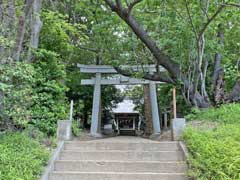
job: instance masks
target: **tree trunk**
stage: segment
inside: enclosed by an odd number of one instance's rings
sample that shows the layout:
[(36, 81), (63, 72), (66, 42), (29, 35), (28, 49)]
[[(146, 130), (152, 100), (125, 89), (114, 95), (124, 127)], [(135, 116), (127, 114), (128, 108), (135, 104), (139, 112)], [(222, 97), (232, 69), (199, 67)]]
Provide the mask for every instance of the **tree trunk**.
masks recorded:
[[(10, 0), (5, 4), (4, 2), (0, 1), (0, 16), (2, 24), (2, 30), (0, 30), (1, 35), (9, 41), (11, 41), (15, 34), (15, 30), (14, 32), (15, 26), (16, 15), (15, 12), (15, 2), (14, 0)], [(11, 55), (9, 48), (5, 48), (3, 44), (2, 46), (0, 43), (0, 64), (7, 63), (9, 62), (9, 59), (8, 59)]]
[[(197, 103), (201, 102), (201, 107), (203, 108), (209, 107), (210, 105), (208, 95), (206, 89), (206, 77), (208, 65), (208, 60), (204, 58), (205, 46), (205, 35), (204, 31), (197, 33), (197, 30), (195, 30), (196, 34), (196, 38), (197, 56), (197, 61), (194, 68), (195, 69), (193, 85), (193, 93), (195, 98), (193, 102), (196, 107), (199, 107), (199, 104)], [(208, 18), (207, 14), (209, 6), (209, 0), (200, 0), (200, 4), (202, 12), (202, 20), (203, 22)], [(199, 93), (198, 88), (201, 87), (200, 90), (201, 94)], [(193, 29), (195, 29), (194, 25), (193, 24)], [(199, 101), (199, 98), (201, 98), (201, 101)], [(202, 102), (203, 104), (204, 102), (204, 107), (203, 106)], [(198, 84), (201, 83), (200, 85)], [(205, 59), (205, 63), (204, 61)]]
[[(215, 105), (217, 105), (224, 101), (224, 71), (221, 65), (222, 57), (220, 53), (216, 53), (214, 63), (214, 68), (212, 80), (213, 88), (213, 98)], [(218, 31), (219, 45), (222, 46), (224, 42), (224, 28), (222, 23), (221, 22), (218, 26)]]
[(231, 92), (229, 97), (228, 100), (228, 101), (233, 102), (240, 102), (240, 80), (238, 80), (234, 86), (232, 92)]
[(150, 94), (150, 90), (149, 85), (145, 85), (143, 86), (144, 90), (144, 112), (146, 125), (145, 134), (146, 136), (150, 136), (153, 132), (153, 127), (152, 116), (151, 109)]
[(42, 0), (34, 0), (32, 13), (31, 18), (31, 35), (30, 46), (28, 56), (28, 60), (30, 63), (33, 59), (32, 55), (32, 51), (33, 49), (37, 49), (39, 44), (39, 37), (43, 22), (42, 24), (42, 22), (40, 18), (41, 9), (42, 5)]
[(224, 95), (225, 97), (224, 92), (224, 73), (223, 69), (219, 69), (221, 70), (218, 70), (217, 75), (217, 79), (215, 81), (214, 88), (214, 92), (213, 96), (214, 100), (214, 104), (217, 105), (221, 104), (224, 100)]
[[(205, 109), (203, 108), (207, 108), (211, 105), (210, 104), (207, 97), (205, 97), (198, 92), (199, 91), (195, 92), (193, 89), (193, 88), (190, 87), (189, 94), (189, 98), (192, 105), (198, 108)], [(186, 90), (185, 91), (186, 93)]]
[(4, 108), (3, 110), (4, 107), (4, 103), (3, 105), (4, 99), (4, 92), (0, 90), (0, 125), (4, 118), (3, 115), (4, 117), (3, 113), (4, 115)]
[(20, 59), (21, 52), (23, 47), (22, 48), (23, 44), (24, 38), (26, 30), (26, 19), (29, 14), (30, 10), (31, 12), (32, 5), (34, 0), (25, 0), (24, 7), (25, 5), (25, 7), (22, 12), (22, 13), (19, 18), (18, 26), (17, 31), (15, 43), (12, 56), (15, 61), (19, 61)]

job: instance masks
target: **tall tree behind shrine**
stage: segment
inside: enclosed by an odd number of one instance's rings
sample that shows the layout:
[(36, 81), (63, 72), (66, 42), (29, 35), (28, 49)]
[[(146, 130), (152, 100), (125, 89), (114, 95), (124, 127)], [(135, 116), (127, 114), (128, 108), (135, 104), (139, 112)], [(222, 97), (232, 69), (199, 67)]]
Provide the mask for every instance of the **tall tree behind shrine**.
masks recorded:
[(0, 46), (1, 58), (0, 63), (6, 63), (10, 61), (18, 61), (23, 60), (31, 62), (33, 59), (32, 53), (32, 49), (38, 48), (39, 40), (39, 35), (42, 27), (42, 23), (40, 17), (42, 6), (42, 0), (30, 0), (18, 1), (12, 0), (6, 1), (2, 0), (4, 1), (0, 1), (0, 11), (1, 25), (0, 23), (1, 29), (1, 42)]

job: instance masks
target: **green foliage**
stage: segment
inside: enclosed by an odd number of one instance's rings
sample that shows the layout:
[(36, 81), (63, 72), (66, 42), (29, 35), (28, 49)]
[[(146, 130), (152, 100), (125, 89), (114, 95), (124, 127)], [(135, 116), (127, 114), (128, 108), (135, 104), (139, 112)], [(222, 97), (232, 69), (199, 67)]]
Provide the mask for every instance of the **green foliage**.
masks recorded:
[(224, 105), (217, 109), (213, 108), (205, 111), (194, 110), (194, 113), (186, 117), (191, 120), (200, 120), (202, 123), (202, 127), (188, 127), (185, 131), (183, 137), (186, 142), (190, 154), (189, 159), (190, 166), (189, 175), (193, 177), (198, 180), (239, 180), (240, 178), (240, 112), (240, 104), (231, 104), (227, 105)]
[(34, 65), (36, 73), (35, 78), (36, 82), (33, 87), (35, 96), (33, 98), (33, 104), (31, 109), (32, 113), (32, 123), (33, 125), (49, 135), (55, 135), (56, 129), (57, 121), (67, 118), (67, 106), (65, 93), (67, 89), (64, 83), (66, 74), (65, 73), (65, 69), (64, 65), (60, 62), (59, 58), (55, 53), (44, 50), (39, 50), (36, 54), (37, 59)]
[(140, 112), (141, 115), (144, 115), (144, 93), (143, 86), (136, 86), (132, 87), (126, 88), (125, 92), (125, 96), (131, 99), (133, 102), (135, 106), (135, 110), (139, 112)]
[[(161, 110), (161, 112), (171, 111), (173, 105), (172, 104), (173, 97), (172, 93), (173, 91), (173, 87), (172, 85), (164, 84), (165, 85), (160, 85), (158, 88), (158, 96), (159, 106)], [(176, 94), (177, 110), (178, 116), (183, 116), (189, 113), (190, 111), (190, 107), (186, 102), (183, 97), (181, 93), (181, 89), (180, 87), (176, 87)]]
[(49, 136), (44, 132), (39, 130), (39, 128), (29, 124), (25, 130), (24, 128), (24, 132), (28, 137), (32, 138), (38, 142), (40, 142), (40, 144), (42, 144), (49, 148), (55, 148), (57, 145), (57, 140), (55, 136)]
[(55, 53), (44, 50), (39, 50), (35, 55), (36, 60), (33, 64), (21, 62), (0, 66), (0, 90), (2, 101), (2, 106), (0, 114), (0, 125), (3, 129), (22, 129), (27, 128), (28, 123), (32, 124), (48, 135), (55, 135), (57, 120), (66, 119), (67, 106), (65, 102), (66, 98), (65, 93), (67, 89), (64, 83), (66, 75), (64, 65), (60, 63), (59, 58)]
[(123, 96), (120, 90), (113, 86), (106, 86), (102, 88), (102, 102), (104, 109), (108, 110), (112, 110), (112, 108), (116, 107), (116, 106), (118, 103), (123, 101)]
[(42, 16), (44, 24), (41, 33), (41, 42), (40, 46), (42, 49), (46, 49), (50, 51), (57, 52), (55, 53), (61, 54), (61, 56), (65, 58), (69, 58), (70, 53), (72, 53), (75, 47), (74, 45), (80, 43), (80, 41), (84, 40), (85, 36), (81, 33), (85, 28), (86, 27), (80, 24), (71, 24), (68, 20), (68, 16), (63, 14), (47, 10), (42, 13)]
[(72, 123), (72, 131), (73, 135), (77, 137), (80, 136), (81, 132), (81, 130), (79, 126), (78, 125), (76, 120), (73, 120)]
[(234, 123), (239, 123), (240, 125), (240, 104), (229, 104), (225, 105), (220, 106), (222, 107), (216, 108), (210, 108), (206, 110), (200, 110), (194, 109), (192, 113), (185, 117), (189, 120), (193, 120), (208, 121), (213, 121), (221, 123), (229, 124), (229, 123), (233, 124)]
[(236, 125), (227, 125), (221, 126), (213, 130), (199, 130), (188, 128), (185, 132), (183, 137), (187, 143), (187, 148), (188, 146), (190, 156), (188, 160), (189, 160), (190, 164), (190, 170), (189, 175), (193, 176), (198, 180), (240, 180), (240, 139), (239, 141), (240, 134), (240, 124)]
[(35, 71), (31, 64), (26, 63), (18, 62), (19, 63), (7, 64), (0, 66), (0, 90), (2, 101), (0, 115), (0, 123), (3, 126), (16, 126), (19, 128), (24, 128), (31, 119), (31, 112), (30, 108), (32, 105), (32, 99), (33, 91), (32, 86), (35, 82), (34, 75), (35, 77)]
[(0, 135), (0, 180), (34, 180), (38, 179), (43, 167), (46, 163), (49, 157), (49, 152), (46, 148), (42, 146), (37, 142), (30, 138), (24, 133), (7, 133)]
[(226, 86), (225, 86), (227, 90), (231, 90), (238, 79), (240, 79), (240, 73), (239, 69), (240, 65), (239, 64), (234, 65), (234, 63), (228, 63), (227, 65), (226, 63), (224, 70), (225, 70), (224, 74), (225, 73), (224, 79), (225, 77)]

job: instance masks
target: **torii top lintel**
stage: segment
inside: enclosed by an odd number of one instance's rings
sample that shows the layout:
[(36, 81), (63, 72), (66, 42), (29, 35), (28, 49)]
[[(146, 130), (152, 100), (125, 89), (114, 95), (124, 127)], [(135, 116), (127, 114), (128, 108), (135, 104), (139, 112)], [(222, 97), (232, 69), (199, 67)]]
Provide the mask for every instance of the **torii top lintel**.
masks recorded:
[[(86, 65), (78, 64), (76, 65), (80, 68), (80, 72), (85, 73), (107, 73), (116, 74), (118, 73), (115, 69), (114, 67), (107, 65)], [(143, 70), (147, 72), (156, 72), (156, 65), (146, 65), (132, 66), (124, 65), (120, 67), (123, 69), (129, 69), (133, 71), (143, 71)], [(161, 66), (159, 66), (159, 70), (160, 72), (164, 72), (166, 70)]]
[[(88, 79), (82, 79), (81, 82), (82, 85), (94, 85), (97, 83), (101, 84), (102, 85), (128, 85), (147, 84), (153, 83), (157, 84), (161, 84), (163, 82), (157, 81), (153, 81), (141, 79), (130, 77), (128, 77), (121, 75), (117, 77), (106, 78), (102, 78), (101, 75), (102, 74), (118, 74), (118, 73), (112, 66), (104, 65), (85, 65), (79, 64), (77, 65), (80, 69), (80, 72), (85, 73), (89, 73), (96, 74), (96, 78)], [(154, 65), (146, 65), (142, 66), (121, 66), (122, 69), (127, 69), (133, 71), (142, 71), (144, 70), (146, 72), (152, 73), (156, 72), (156, 66)], [(159, 65), (159, 69), (162, 73), (163, 72), (166, 70), (160, 66)], [(97, 78), (98, 76), (98, 80), (97, 82)]]

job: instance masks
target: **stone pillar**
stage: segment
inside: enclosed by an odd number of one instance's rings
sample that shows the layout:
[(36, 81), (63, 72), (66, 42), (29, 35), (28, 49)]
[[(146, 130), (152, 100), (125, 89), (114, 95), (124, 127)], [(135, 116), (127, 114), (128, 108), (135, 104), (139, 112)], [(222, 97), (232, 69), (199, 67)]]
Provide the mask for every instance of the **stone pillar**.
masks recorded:
[(101, 109), (101, 75), (100, 73), (96, 73), (95, 83), (94, 87), (94, 91), (93, 102), (92, 111), (91, 128), (90, 132), (92, 136), (97, 137), (101, 136), (100, 132), (101, 122), (101, 112), (100, 107)]
[(60, 142), (61, 141), (71, 140), (72, 136), (72, 130), (71, 132), (72, 122), (69, 120), (60, 120), (58, 121), (57, 132), (57, 138)]
[(161, 133), (160, 124), (160, 119), (158, 107), (156, 85), (154, 82), (150, 82), (149, 86), (150, 88), (150, 93), (151, 109), (152, 115), (153, 127), (153, 131), (154, 135), (157, 135)]
[(168, 127), (168, 115), (166, 111), (164, 114), (164, 129), (167, 129)]
[(176, 118), (172, 120), (172, 140), (175, 141), (181, 140), (181, 138), (183, 131), (186, 126), (186, 120), (183, 118)]

